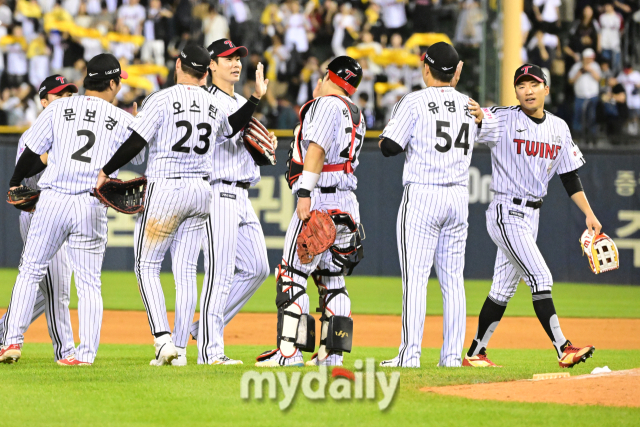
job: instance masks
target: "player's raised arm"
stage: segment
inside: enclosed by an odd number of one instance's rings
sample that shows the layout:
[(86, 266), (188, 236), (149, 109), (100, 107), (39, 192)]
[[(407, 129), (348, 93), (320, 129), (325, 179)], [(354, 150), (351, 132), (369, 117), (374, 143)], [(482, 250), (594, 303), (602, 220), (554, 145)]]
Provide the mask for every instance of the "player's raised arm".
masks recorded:
[(256, 83), (254, 92), (244, 105), (233, 114), (228, 117), (228, 122), (230, 127), (231, 133), (224, 137), (230, 138), (232, 137), (245, 127), (249, 122), (262, 96), (266, 95), (269, 80), (264, 78), (263, 67), (262, 63), (258, 63), (256, 71)]

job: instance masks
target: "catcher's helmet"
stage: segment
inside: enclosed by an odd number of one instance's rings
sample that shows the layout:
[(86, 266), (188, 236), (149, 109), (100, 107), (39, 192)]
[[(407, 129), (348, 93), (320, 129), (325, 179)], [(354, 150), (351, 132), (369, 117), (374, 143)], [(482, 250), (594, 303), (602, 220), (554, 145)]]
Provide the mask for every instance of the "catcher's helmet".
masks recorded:
[(356, 91), (362, 79), (362, 68), (356, 60), (348, 56), (339, 56), (332, 60), (329, 64), (327, 68), (330, 80), (337, 85), (346, 91), (349, 95), (353, 95)]

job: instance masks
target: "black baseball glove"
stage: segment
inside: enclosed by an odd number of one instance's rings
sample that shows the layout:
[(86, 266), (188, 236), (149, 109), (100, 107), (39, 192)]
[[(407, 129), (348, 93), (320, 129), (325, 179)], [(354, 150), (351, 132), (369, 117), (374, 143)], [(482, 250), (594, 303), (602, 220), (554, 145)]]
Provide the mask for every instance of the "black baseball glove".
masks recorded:
[(35, 206), (39, 198), (40, 190), (35, 190), (25, 186), (20, 186), (12, 190), (9, 190), (7, 194), (7, 202), (13, 205), (18, 209), (28, 212), (32, 212), (35, 210)]
[(147, 184), (147, 177), (140, 177), (127, 181), (123, 181), (116, 179), (112, 179), (106, 182), (94, 190), (94, 196), (99, 199), (101, 203), (118, 211), (127, 214), (135, 214), (143, 211)]

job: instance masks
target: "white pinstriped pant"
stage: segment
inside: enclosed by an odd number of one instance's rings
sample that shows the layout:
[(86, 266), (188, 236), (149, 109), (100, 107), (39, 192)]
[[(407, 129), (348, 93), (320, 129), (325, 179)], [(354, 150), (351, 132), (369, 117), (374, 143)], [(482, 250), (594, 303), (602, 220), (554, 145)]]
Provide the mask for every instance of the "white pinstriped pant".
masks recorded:
[[(302, 264), (298, 258), (296, 241), (303, 224), (294, 211), (294, 213), (286, 234), (283, 255), (283, 266), (288, 265), (304, 273), (309, 275), (318, 268), (336, 272), (341, 270), (335, 263), (329, 250), (315, 257), (310, 264)], [(336, 193), (322, 194), (317, 187), (311, 194), (311, 210), (321, 210), (338, 209), (350, 213), (356, 223), (360, 223), (359, 205), (355, 194), (351, 191), (336, 190)], [(328, 303), (327, 308), (333, 315), (351, 317), (351, 302), (347, 294), (339, 294)], [(352, 233), (344, 226), (336, 226), (337, 233), (335, 243), (339, 247), (348, 247), (351, 243)], [(330, 290), (345, 288), (345, 276), (338, 276), (322, 277), (323, 284)], [(300, 307), (303, 314), (309, 314), (309, 298), (306, 292), (295, 301)], [(294, 282), (307, 289), (307, 279), (295, 274), (287, 272)], [(343, 355), (331, 355), (331, 364), (341, 365)], [(300, 290), (292, 288), (289, 292), (291, 297)]]
[[(30, 323), (38, 286), (45, 279), (50, 262), (66, 241), (68, 243), (67, 250), (72, 269), (75, 273), (75, 281), (79, 299), (78, 306), (80, 344), (76, 352), (76, 358), (81, 361), (93, 363), (98, 350), (103, 308), (102, 304), (100, 275), (107, 239), (107, 226), (106, 207), (100, 204), (98, 200), (86, 193), (78, 195), (68, 195), (49, 190), (43, 190), (30, 225), (19, 269), (19, 274), (12, 293), (11, 301), (5, 322), (5, 344), (21, 344), (24, 339), (23, 335)], [(63, 292), (54, 289), (54, 296)]]
[(203, 242), (205, 277), (200, 302), (200, 321), (191, 326), (192, 335), (197, 336), (198, 348), (198, 363), (205, 364), (212, 362), (214, 357), (224, 355), (224, 327), (251, 297), (265, 280), (269, 273), (266, 244), (260, 223), (248, 197), (248, 190), (232, 185), (217, 182), (212, 185), (213, 195), (211, 203), (211, 214), (206, 226), (205, 238)]
[(496, 195), (486, 212), (487, 229), (490, 236), (499, 249), (496, 258), (493, 280), (489, 296), (495, 301), (506, 305), (515, 293), (519, 282), (522, 277), (533, 292), (550, 291), (552, 287), (553, 282), (551, 273), (536, 243), (539, 221), (539, 210), (513, 203), (513, 196)]
[(159, 178), (149, 180), (144, 212), (138, 216), (134, 233), (135, 271), (142, 300), (146, 310), (152, 334), (170, 331), (165, 300), (160, 280), (161, 265), (167, 251), (171, 249), (172, 267), (176, 290), (175, 319), (173, 334), (173, 343), (179, 347), (187, 347), (189, 328), (193, 320), (197, 301), (197, 285), (196, 270), (198, 257), (202, 243), (205, 223), (209, 216), (212, 191), (209, 183), (201, 178), (187, 178), (175, 179)]
[(397, 220), (397, 237), (403, 284), (403, 304), (401, 344), (399, 350), (399, 366), (419, 368), (426, 310), (427, 284), (431, 269), (434, 264), (443, 296), (443, 342), (439, 362), (440, 366), (455, 367), (460, 366), (466, 326), (466, 305), (463, 274), (465, 259), (465, 250), (468, 228), (468, 188), (462, 186), (438, 187), (415, 184), (408, 184), (405, 189)]
[[(36, 298), (30, 323), (32, 323), (45, 312), (49, 333), (52, 340), (55, 361), (60, 360), (75, 352), (75, 347), (69, 312), (71, 271), (67, 255), (67, 246), (66, 241), (49, 263), (45, 277), (37, 290)], [(25, 243), (33, 213), (21, 212), (19, 217), (20, 231), (22, 238)], [(0, 343), (4, 334), (4, 325), (5, 315), (0, 320)]]

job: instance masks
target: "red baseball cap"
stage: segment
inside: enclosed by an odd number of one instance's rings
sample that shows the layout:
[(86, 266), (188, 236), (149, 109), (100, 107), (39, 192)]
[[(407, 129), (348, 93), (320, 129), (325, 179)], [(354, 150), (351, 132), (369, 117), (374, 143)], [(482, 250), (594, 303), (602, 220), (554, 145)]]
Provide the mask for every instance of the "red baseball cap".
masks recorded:
[(243, 46), (235, 46), (231, 40), (227, 39), (219, 39), (210, 44), (207, 49), (211, 59), (218, 57), (225, 57), (230, 56), (237, 52), (242, 57), (246, 57), (248, 54), (248, 49)]
[(546, 77), (545, 77), (544, 73), (540, 67), (536, 65), (530, 64), (524, 64), (517, 69), (515, 73), (514, 80), (514, 87), (522, 77), (527, 76), (534, 78), (534, 79), (547, 85)]
[(41, 84), (39, 88), (39, 95), (40, 99), (45, 99), (48, 94), (56, 94), (62, 91), (66, 88), (69, 88), (72, 93), (77, 93), (78, 89), (76, 85), (67, 81), (65, 77), (59, 74), (55, 74), (46, 78)]

